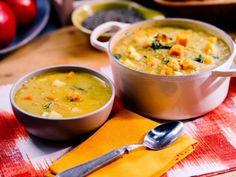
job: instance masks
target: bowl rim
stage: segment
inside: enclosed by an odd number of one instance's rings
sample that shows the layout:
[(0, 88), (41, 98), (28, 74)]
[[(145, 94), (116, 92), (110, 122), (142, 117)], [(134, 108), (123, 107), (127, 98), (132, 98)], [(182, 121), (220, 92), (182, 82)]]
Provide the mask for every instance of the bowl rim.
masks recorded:
[[(74, 65), (53, 65), (55, 66), (44, 67), (33, 71), (26, 74), (18, 79), (12, 87), (10, 91), (9, 98), (10, 96), (10, 102), (13, 110), (15, 109), (20, 112), (28, 116), (28, 118), (38, 119), (50, 121), (65, 121), (81, 119), (94, 115), (105, 109), (106, 109), (111, 103), (112, 105), (115, 97), (115, 88), (113, 83), (110, 78), (109, 78), (104, 74), (91, 68), (82, 66)], [(107, 83), (108, 83), (111, 88), (112, 93), (109, 99), (103, 106), (96, 110), (79, 116), (70, 117), (66, 118), (48, 118), (32, 114), (22, 109), (15, 103), (14, 98), (16, 91), (22, 87), (22, 84), (33, 78), (35, 76), (45, 73), (59, 70), (63, 71), (64, 68), (66, 72), (66, 68), (69, 70), (68, 68), (73, 68), (71, 69), (72, 71), (74, 67), (74, 71), (78, 70), (78, 72), (82, 71), (93, 75), (97, 77)]]
[[(127, 69), (132, 72), (142, 75), (146, 75), (154, 77), (158, 77), (164, 79), (164, 78), (175, 79), (191, 78), (200, 77), (204, 77), (205, 75), (209, 75), (215, 70), (221, 67), (224, 67), (229, 61), (233, 60), (236, 55), (236, 45), (230, 36), (225, 32), (219, 28), (211, 24), (197, 20), (190, 19), (186, 18), (166, 18), (164, 19), (151, 19), (135, 23), (136, 24), (131, 24), (126, 28), (119, 31), (114, 35), (112, 37), (108, 42), (108, 46), (106, 51), (111, 59), (113, 61), (123, 68)], [(111, 50), (111, 46), (115, 38), (125, 31), (129, 31), (129, 29), (137, 27), (143, 25), (141, 24), (154, 23), (159, 21), (164, 21), (175, 22), (186, 22), (194, 24), (198, 24), (199, 26), (204, 27), (201, 29), (210, 29), (218, 33), (220, 37), (229, 48), (230, 50), (230, 54), (224, 62), (209, 70), (202, 72), (195, 73), (193, 74), (181, 75), (175, 76), (177, 75), (165, 75), (150, 73), (142, 71), (136, 70), (125, 65), (118, 61), (113, 55)], [(228, 41), (230, 42), (226, 42), (227, 41)]]
[[(148, 8), (140, 4), (135, 2), (131, 2), (124, 0), (105, 0), (107, 1), (92, 2), (88, 4), (84, 4), (79, 6), (73, 10), (71, 17), (72, 24), (78, 29), (85, 33), (90, 35), (91, 34), (93, 30), (91, 30), (83, 26), (81, 22), (79, 23), (77, 23), (77, 16), (85, 9), (89, 7), (89, 8), (97, 5), (116, 4), (119, 4), (126, 5), (128, 8), (129, 6), (135, 9), (144, 9), (155, 12), (159, 14), (158, 16), (161, 20), (161, 18), (165, 18), (165, 15), (161, 12), (160, 11)], [(105, 33), (101, 36), (106, 37), (110, 37), (113, 35), (109, 33)], [(145, 18), (146, 21), (149, 18)], [(94, 13), (90, 14), (93, 15)], [(101, 9), (102, 10), (104, 7)]]

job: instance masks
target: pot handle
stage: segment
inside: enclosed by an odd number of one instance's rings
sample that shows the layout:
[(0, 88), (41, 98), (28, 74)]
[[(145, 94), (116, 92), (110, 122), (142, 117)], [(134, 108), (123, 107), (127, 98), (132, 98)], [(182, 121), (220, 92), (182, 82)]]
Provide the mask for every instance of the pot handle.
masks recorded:
[(217, 77), (236, 77), (236, 69), (229, 69), (225, 70), (221, 70), (223, 71), (219, 70), (212, 71), (212, 75), (216, 76)]
[[(225, 70), (217, 69), (212, 71), (212, 75), (216, 76), (217, 77), (236, 77), (236, 69), (234, 69), (235, 67), (235, 59), (233, 60), (234, 66), (234, 68), (224, 69)], [(232, 56), (235, 57), (236, 55), (236, 44), (233, 40), (233, 49)]]
[(107, 22), (103, 24), (100, 25), (93, 30), (91, 35), (90, 38), (90, 42), (92, 46), (98, 49), (103, 51), (107, 51), (108, 49), (108, 45), (109, 41), (105, 42), (98, 41), (98, 39), (101, 35), (115, 27), (118, 27), (120, 31), (121, 30), (126, 28), (131, 24), (116, 22), (110, 21), (112, 22)]

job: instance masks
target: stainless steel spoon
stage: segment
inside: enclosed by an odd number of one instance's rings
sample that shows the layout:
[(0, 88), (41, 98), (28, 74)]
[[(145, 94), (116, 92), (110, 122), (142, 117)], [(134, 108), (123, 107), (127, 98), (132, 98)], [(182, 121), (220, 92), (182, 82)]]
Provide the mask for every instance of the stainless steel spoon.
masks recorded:
[(143, 144), (137, 144), (125, 146), (121, 147), (122, 148), (115, 149), (105, 154), (98, 158), (72, 168), (64, 171), (56, 175), (56, 177), (83, 177), (89, 174), (99, 168), (119, 158), (124, 154), (129, 152), (137, 148), (142, 147), (146, 147), (152, 150), (159, 150), (169, 145), (177, 139), (182, 132), (183, 130), (183, 123), (178, 121), (171, 121), (173, 122), (164, 123), (154, 128), (147, 133), (144, 139), (144, 140)]

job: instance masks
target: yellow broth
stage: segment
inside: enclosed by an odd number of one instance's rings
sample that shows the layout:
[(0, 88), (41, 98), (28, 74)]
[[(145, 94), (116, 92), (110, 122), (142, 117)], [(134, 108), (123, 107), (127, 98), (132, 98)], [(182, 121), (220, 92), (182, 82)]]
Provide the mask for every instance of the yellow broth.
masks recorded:
[(67, 118), (71, 117), (78, 116), (92, 112), (98, 109), (107, 103), (111, 96), (112, 92), (110, 87), (107, 83), (95, 76), (87, 73), (81, 72), (71, 72), (67, 73), (63, 72), (50, 72), (35, 77), (23, 84), (23, 85), (16, 93), (14, 98), (15, 102), (19, 107), (25, 111), (34, 115), (45, 117), (54, 118)]
[(230, 51), (227, 45), (220, 39), (202, 31), (196, 31), (191, 29), (187, 29), (174, 27), (161, 27), (154, 26), (150, 27), (141, 27), (133, 31), (128, 33), (114, 45), (112, 52), (116, 59), (125, 65), (133, 69), (154, 74), (169, 75), (177, 75), (192, 74), (209, 70), (219, 65), (227, 59), (230, 54)]

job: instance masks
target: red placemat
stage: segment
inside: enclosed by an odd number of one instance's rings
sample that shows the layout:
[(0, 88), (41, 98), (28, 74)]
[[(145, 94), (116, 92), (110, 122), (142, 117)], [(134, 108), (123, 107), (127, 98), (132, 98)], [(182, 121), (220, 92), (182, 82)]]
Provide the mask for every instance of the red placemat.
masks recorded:
[[(213, 111), (199, 118), (185, 122), (185, 133), (193, 137), (199, 141), (199, 144), (194, 152), (167, 172), (164, 176), (169, 177), (209, 176), (230, 171), (236, 170), (236, 79), (232, 79), (231, 81), (229, 94), (224, 102), (217, 108)], [(69, 150), (71, 149), (71, 146), (66, 143), (58, 143), (45, 141), (29, 135), (25, 130), (18, 122), (12, 113), (9, 101), (9, 92), (12, 85), (0, 86), (0, 145), (1, 149), (0, 154), (0, 176), (13, 176), (17, 177), (38, 176), (42, 176), (45, 171), (47, 171), (49, 165)], [(106, 74), (112, 78), (109, 66), (101, 69)], [(116, 107), (120, 105), (116, 102)]]

